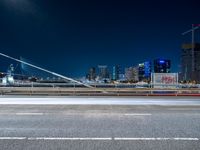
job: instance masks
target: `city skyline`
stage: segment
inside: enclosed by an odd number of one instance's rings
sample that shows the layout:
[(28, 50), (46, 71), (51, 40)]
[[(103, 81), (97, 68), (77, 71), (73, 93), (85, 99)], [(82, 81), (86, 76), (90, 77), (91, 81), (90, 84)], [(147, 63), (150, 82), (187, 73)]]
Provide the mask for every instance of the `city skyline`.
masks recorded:
[[(121, 65), (123, 68), (134, 65), (147, 60), (153, 60), (158, 58), (169, 59), (172, 61), (171, 72), (178, 72), (180, 63), (181, 47), (182, 43), (191, 43), (191, 38), (190, 34), (183, 36), (180, 34), (191, 28), (191, 24), (198, 24), (200, 11), (198, 8), (198, 0), (185, 0), (181, 2), (177, 1), (170, 2), (168, 1), (160, 1), (154, 0), (150, 2), (142, 1), (131, 2), (129, 1), (100, 1), (89, 1), (85, 2), (79, 1), (74, 2), (60, 1), (51, 1), (46, 2), (37, 0), (22, 0), (18, 2), (11, 0), (2, 0), (0, 3), (0, 17), (1, 21), (0, 28), (0, 47), (2, 52), (18, 58), (21, 56), (47, 69), (72, 77), (76, 77), (85, 76), (85, 71), (92, 66), (97, 66), (100, 64), (105, 64), (109, 66), (113, 66), (117, 64)], [(10, 62), (3, 58), (1, 60), (2, 67), (1, 70), (5, 70), (8, 66), (4, 66), (5, 62)], [(199, 42), (199, 31), (196, 31), (196, 42)]]

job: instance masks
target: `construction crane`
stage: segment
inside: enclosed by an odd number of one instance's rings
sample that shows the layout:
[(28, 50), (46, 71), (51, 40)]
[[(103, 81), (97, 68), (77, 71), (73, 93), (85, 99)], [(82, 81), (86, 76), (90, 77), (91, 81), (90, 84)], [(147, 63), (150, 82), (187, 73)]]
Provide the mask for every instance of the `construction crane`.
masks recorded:
[(192, 72), (196, 71), (195, 70), (194, 57), (194, 46), (195, 40), (194, 42), (195, 29), (196, 31), (199, 27), (200, 29), (200, 24), (194, 25), (196, 24), (192, 24), (192, 28), (187, 31), (183, 32), (182, 35), (185, 35), (189, 33), (192, 33)]
[(5, 57), (18, 62), (22, 63), (37, 69), (48, 73), (64, 79), (70, 81), (71, 81), (78, 84), (83, 85), (90, 88), (94, 88), (93, 87), (87, 84), (85, 84), (83, 83), (68, 77), (62, 75), (48, 70), (37, 66), (26, 62), (15, 58), (2, 53), (0, 53), (1, 56)]

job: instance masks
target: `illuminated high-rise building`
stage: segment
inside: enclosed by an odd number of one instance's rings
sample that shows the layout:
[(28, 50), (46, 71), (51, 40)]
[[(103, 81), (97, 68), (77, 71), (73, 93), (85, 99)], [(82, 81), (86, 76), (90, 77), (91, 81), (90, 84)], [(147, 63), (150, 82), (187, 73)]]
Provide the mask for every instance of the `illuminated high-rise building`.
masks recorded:
[(99, 70), (99, 79), (101, 80), (104, 79), (102, 80), (106, 79), (109, 79), (110, 77), (108, 67), (105, 65), (100, 65), (98, 66)]
[(119, 79), (120, 70), (120, 66), (118, 65), (114, 65), (116, 66), (113, 66), (112, 79), (113, 80), (115, 81)]
[(134, 81), (132, 82), (138, 81), (138, 67), (128, 67), (130, 68), (125, 68), (125, 77), (127, 81)]
[(141, 63), (138, 65), (138, 75), (139, 81), (148, 80), (146, 81), (150, 80), (151, 74), (151, 62), (149, 61), (145, 61), (147, 62)]
[(170, 73), (171, 63), (171, 61), (166, 59), (155, 59), (154, 62), (154, 73)]

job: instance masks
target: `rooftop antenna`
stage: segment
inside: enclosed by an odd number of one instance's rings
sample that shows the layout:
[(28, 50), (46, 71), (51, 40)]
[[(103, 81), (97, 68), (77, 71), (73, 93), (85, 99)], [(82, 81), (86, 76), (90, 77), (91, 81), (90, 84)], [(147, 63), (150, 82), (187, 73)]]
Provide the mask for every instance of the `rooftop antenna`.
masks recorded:
[(37, 66), (21, 60), (15, 58), (2, 53), (0, 53), (1, 56), (8, 58), (13, 60), (27, 65), (32, 67), (43, 71), (51, 74), (64, 79), (67, 80), (71, 81), (75, 83), (77, 83), (81, 85), (85, 85), (84, 86), (89, 88), (93, 88), (93, 87), (89, 85), (78, 81), (68, 77), (62, 75), (48, 70)]

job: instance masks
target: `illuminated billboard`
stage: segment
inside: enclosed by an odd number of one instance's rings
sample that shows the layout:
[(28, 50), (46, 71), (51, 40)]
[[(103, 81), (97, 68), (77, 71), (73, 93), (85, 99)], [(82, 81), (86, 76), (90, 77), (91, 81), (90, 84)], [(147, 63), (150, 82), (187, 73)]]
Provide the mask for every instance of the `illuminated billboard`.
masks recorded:
[(178, 73), (153, 73), (152, 75), (152, 79), (153, 87), (156, 88), (176, 88), (178, 84)]

